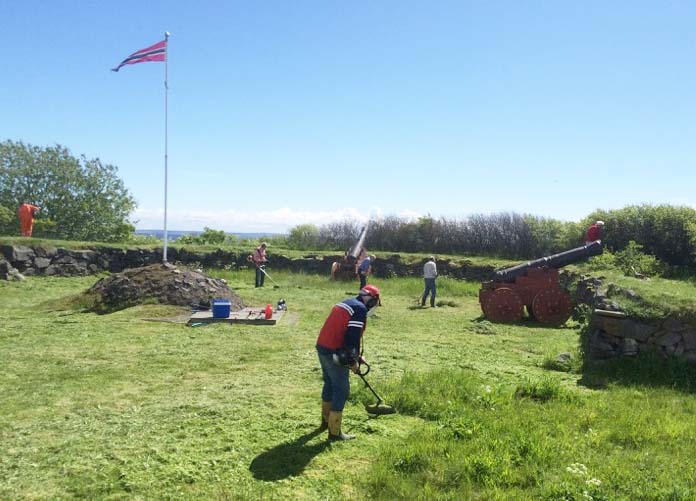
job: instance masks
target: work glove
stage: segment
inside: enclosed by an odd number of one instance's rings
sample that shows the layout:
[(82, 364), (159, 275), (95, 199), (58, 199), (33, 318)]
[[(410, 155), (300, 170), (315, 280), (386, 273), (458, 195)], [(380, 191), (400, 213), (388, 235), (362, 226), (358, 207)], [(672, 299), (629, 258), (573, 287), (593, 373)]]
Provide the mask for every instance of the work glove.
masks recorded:
[(353, 369), (354, 365), (355, 366), (359, 367), (358, 356), (353, 351), (346, 348), (339, 348), (333, 356), (333, 360), (335, 364)]
[(353, 373), (358, 374), (360, 373), (360, 368), (361, 364), (366, 364), (367, 362), (365, 358), (364, 358), (361, 354), (350, 368)]

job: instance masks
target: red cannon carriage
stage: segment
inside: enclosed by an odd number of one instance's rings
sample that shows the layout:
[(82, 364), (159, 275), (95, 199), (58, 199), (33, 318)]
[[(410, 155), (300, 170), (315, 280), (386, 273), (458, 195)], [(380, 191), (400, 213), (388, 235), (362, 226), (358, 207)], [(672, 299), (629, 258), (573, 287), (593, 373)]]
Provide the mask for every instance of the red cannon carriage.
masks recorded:
[(574, 306), (570, 295), (560, 285), (558, 269), (587, 257), (602, 254), (602, 246), (599, 240), (587, 245), (542, 258), (496, 272), (491, 280), (482, 282), (479, 294), (479, 301), (485, 317), (495, 322), (514, 322), (522, 319), (525, 306), (528, 314), (544, 324), (553, 325), (563, 324), (569, 317)]

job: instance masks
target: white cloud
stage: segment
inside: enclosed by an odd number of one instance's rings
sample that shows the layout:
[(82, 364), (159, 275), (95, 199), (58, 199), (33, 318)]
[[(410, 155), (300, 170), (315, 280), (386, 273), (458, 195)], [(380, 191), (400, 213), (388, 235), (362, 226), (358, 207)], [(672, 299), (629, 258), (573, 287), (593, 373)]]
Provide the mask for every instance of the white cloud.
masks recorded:
[[(231, 232), (286, 232), (291, 228), (300, 224), (314, 224), (318, 226), (338, 221), (349, 220), (364, 222), (371, 218), (377, 219), (384, 216), (384, 211), (378, 207), (372, 207), (367, 212), (352, 208), (346, 208), (323, 211), (306, 211), (287, 208), (250, 212), (230, 210), (218, 212), (214, 211), (191, 211), (169, 210), (167, 226), (170, 230), (193, 231), (201, 231), (204, 227)], [(132, 220), (137, 221), (137, 229), (161, 229), (163, 225), (163, 209), (139, 209), (132, 214)], [(411, 210), (405, 210), (393, 215), (409, 219), (417, 218), (421, 215)]]

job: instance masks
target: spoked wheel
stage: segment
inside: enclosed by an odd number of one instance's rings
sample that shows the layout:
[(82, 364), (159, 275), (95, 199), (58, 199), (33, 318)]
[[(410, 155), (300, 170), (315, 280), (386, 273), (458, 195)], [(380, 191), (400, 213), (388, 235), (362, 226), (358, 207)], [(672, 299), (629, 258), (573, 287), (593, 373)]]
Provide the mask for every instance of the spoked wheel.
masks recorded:
[(532, 308), (534, 316), (539, 322), (550, 325), (560, 325), (566, 322), (570, 316), (573, 308), (572, 299), (568, 293), (560, 289), (554, 288), (540, 291), (534, 298), (532, 304)]
[(498, 288), (491, 292), (482, 306), (483, 311), (490, 320), (498, 322), (515, 322), (522, 319), (524, 306), (521, 299), (515, 291), (509, 288)]

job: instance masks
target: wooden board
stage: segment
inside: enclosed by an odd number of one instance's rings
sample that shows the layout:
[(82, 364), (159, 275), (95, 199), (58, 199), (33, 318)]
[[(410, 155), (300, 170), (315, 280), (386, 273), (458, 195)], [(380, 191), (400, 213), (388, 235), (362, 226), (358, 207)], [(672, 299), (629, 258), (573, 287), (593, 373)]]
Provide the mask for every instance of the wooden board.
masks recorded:
[(265, 308), (245, 308), (241, 310), (232, 312), (227, 318), (213, 318), (212, 311), (201, 311), (192, 314), (187, 323), (190, 325), (204, 323), (220, 323), (241, 324), (264, 325), (275, 325), (278, 320), (283, 316), (286, 310), (274, 310), (271, 319), (265, 319)]

